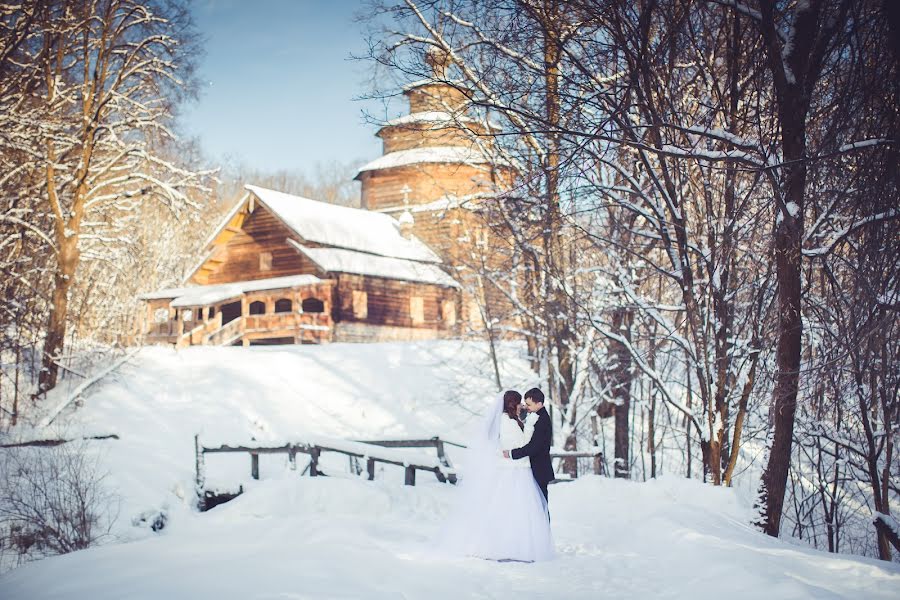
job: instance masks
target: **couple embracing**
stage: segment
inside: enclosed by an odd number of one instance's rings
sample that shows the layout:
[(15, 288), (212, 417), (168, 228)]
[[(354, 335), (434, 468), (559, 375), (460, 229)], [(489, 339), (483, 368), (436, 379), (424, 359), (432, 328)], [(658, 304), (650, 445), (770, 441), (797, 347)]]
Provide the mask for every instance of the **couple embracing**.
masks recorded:
[(525, 393), (524, 406), (528, 413), (524, 421), (520, 417), (522, 397), (518, 392), (510, 390), (497, 399), (486, 415), (469, 447), (468, 456), (459, 489), (459, 502), (449, 519), (438, 542), (439, 548), (447, 554), (476, 557), (495, 560), (532, 562), (552, 558), (554, 554), (548, 507), (548, 485), (554, 478), (549, 454), (552, 428), (549, 415), (544, 407), (544, 395), (538, 388), (534, 388)]

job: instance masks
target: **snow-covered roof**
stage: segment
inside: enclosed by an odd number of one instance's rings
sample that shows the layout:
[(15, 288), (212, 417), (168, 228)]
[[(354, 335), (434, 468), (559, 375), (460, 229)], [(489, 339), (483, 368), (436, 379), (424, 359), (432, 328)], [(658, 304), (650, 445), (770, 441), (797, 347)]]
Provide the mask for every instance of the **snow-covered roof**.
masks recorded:
[(325, 203), (247, 184), (246, 189), (250, 191), (279, 219), (305, 241), (335, 247), (364, 252), (388, 257), (438, 263), (442, 261), (435, 253), (415, 237), (405, 238), (400, 234), (399, 225), (394, 218), (386, 214)]
[(423, 79), (408, 83), (402, 86), (403, 93), (419, 88), (429, 86), (451, 86), (455, 88), (463, 87), (464, 82), (462, 80), (442, 81), (430, 79)]
[(332, 248), (309, 248), (289, 239), (292, 245), (325, 272), (354, 274), (424, 283), (456, 288), (460, 287), (456, 281), (436, 265), (345, 250)]
[(383, 127), (399, 126), (419, 124), (429, 124), (433, 129), (437, 129), (450, 127), (460, 123), (480, 123), (486, 127), (497, 130), (501, 129), (500, 125), (494, 122), (480, 121), (468, 115), (459, 113), (455, 114), (450, 112), (442, 111), (422, 111), (404, 115), (387, 121), (383, 123)]
[(415, 164), (440, 163), (451, 163), (475, 165), (494, 164), (506, 164), (505, 161), (490, 159), (481, 152), (474, 148), (462, 146), (436, 146), (432, 147), (424, 147), (397, 151), (386, 154), (368, 163), (360, 168), (357, 175), (367, 171), (384, 169)]
[(221, 284), (166, 289), (140, 295), (139, 298), (144, 300), (173, 298), (170, 304), (173, 308), (195, 306), (205, 306), (238, 297), (247, 292), (297, 287), (322, 283), (321, 279), (312, 275), (295, 275), (290, 276)]
[(470, 123), (476, 121), (472, 118), (462, 114), (455, 114), (444, 111), (421, 111), (423, 112), (410, 113), (397, 118), (386, 121), (383, 126), (394, 126), (424, 123), (429, 123), (446, 126), (459, 122), (463, 122)]
[(188, 293), (196, 288), (196, 286), (190, 287), (167, 288), (152, 292), (145, 293), (137, 295), (139, 299), (144, 300), (169, 299), (173, 299)]
[[(408, 212), (412, 213), (429, 212), (439, 212), (449, 210), (455, 208), (464, 208), (471, 211), (478, 211), (481, 207), (479, 200), (486, 199), (496, 198), (496, 194), (481, 192), (477, 193), (460, 196), (449, 194), (427, 203), (421, 204), (400, 205), (382, 208), (379, 211), (387, 214)], [(402, 220), (402, 213), (398, 220)]]

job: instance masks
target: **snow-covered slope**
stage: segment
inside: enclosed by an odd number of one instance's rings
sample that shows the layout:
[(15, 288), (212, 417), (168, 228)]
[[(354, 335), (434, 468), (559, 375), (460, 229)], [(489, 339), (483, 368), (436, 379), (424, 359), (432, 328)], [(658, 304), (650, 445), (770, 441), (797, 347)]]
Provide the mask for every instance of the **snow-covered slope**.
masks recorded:
[[(343, 473), (347, 459), (333, 463), (335, 477), (311, 478), (286, 470), (281, 456), (262, 461), (260, 482), (249, 480), (249, 459), (235, 456), (208, 461), (211, 479), (226, 487), (245, 485), (245, 494), (202, 515), (191, 510), (193, 475), (193, 436), (198, 433), (207, 445), (251, 440), (281, 443), (311, 434), (356, 439), (431, 437), (462, 440), (467, 423), (488, 405), (496, 390), (485, 346), (455, 342), (424, 342), (411, 344), (335, 345), (310, 347), (147, 349), (89, 392), (78, 409), (64, 412), (67, 436), (116, 434), (120, 438), (91, 442), (122, 501), (115, 541), (89, 550), (33, 563), (0, 576), (0, 597), (5, 599), (106, 598), (675, 598), (900, 598), (900, 569), (895, 565), (843, 555), (830, 555), (769, 538), (748, 527), (749, 506), (734, 490), (714, 488), (676, 478), (637, 484), (592, 476), (551, 487), (551, 510), (559, 557), (548, 563), (530, 565), (465, 559), (449, 560), (430, 555), (428, 540), (437, 532), (458, 490), (421, 474), (415, 487), (402, 486), (402, 469), (386, 467), (374, 483)], [(520, 390), (534, 383), (519, 346), (502, 346), (503, 384)], [(130, 523), (136, 514), (165, 509), (169, 524), (158, 535)]]
[[(438, 437), (458, 441), (473, 417), (489, 404), (497, 391), (486, 345), (451, 341), (432, 341), (414, 343), (343, 344), (238, 348), (197, 347), (177, 351), (160, 348), (144, 348), (137, 356), (90, 389), (77, 410), (68, 409), (56, 420), (65, 424), (63, 430), (21, 432), (22, 436), (36, 438), (116, 435), (120, 438), (91, 443), (89, 449), (99, 454), (122, 501), (117, 534), (131, 536), (130, 519), (147, 511), (166, 510), (176, 521), (192, 499), (194, 476), (194, 435), (207, 447), (256, 441), (281, 445), (287, 442), (302, 442), (307, 434), (350, 439), (393, 439)], [(206, 460), (210, 486), (233, 489), (249, 481), (250, 467), (247, 455), (216, 455)], [(502, 346), (503, 383), (514, 389), (532, 385), (533, 376), (517, 345)], [(278, 455), (261, 458), (262, 478), (280, 470), (286, 457)], [(402, 482), (402, 469), (386, 467), (384, 476)], [(347, 459), (342, 457), (339, 468), (346, 469)]]

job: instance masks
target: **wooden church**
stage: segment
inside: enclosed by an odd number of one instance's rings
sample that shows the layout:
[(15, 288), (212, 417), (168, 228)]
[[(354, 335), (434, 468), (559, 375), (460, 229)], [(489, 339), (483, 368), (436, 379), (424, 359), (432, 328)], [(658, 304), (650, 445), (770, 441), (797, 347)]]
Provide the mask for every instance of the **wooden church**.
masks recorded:
[(249, 185), (243, 197), (212, 233), (195, 268), (181, 287), (144, 294), (139, 322), (143, 343), (163, 343), (183, 347), (191, 345), (238, 345), (413, 340), (460, 336), (465, 325), (479, 321), (478, 299), (459, 284), (468, 274), (464, 258), (474, 245), (483, 248), (490, 238), (477, 219), (479, 201), (512, 184), (514, 169), (490, 158), (490, 151), (477, 137), (491, 127), (465, 115), (465, 96), (450, 85), (434, 82), (446, 79), (446, 64), (431, 57), (435, 79), (405, 86), (411, 112), (384, 124), (376, 134), (383, 139), (383, 155), (359, 169), (356, 179), (361, 182), (361, 209), (343, 207)]

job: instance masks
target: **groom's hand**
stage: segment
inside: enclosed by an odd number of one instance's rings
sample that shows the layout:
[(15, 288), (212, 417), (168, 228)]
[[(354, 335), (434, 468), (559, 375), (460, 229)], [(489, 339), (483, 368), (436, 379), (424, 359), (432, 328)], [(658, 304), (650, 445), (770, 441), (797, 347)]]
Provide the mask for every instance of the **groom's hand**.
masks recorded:
[(503, 454), (504, 458), (510, 458), (509, 451), (507, 450), (503, 450)]

